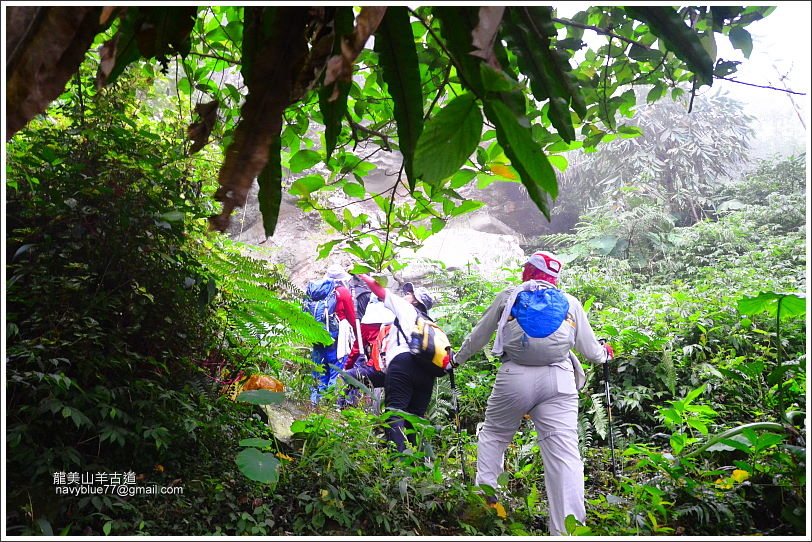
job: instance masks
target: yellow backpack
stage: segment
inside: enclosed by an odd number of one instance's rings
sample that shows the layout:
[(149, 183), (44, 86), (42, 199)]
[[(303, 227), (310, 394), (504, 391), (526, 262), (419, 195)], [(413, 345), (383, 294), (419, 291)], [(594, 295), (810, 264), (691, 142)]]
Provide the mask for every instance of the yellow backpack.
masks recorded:
[[(413, 360), (419, 364), (430, 373), (438, 377), (444, 376), (451, 360), (450, 354), (451, 344), (447, 336), (438, 325), (425, 316), (418, 314), (411, 336), (408, 341)], [(401, 334), (406, 337), (396, 319), (395, 322)]]

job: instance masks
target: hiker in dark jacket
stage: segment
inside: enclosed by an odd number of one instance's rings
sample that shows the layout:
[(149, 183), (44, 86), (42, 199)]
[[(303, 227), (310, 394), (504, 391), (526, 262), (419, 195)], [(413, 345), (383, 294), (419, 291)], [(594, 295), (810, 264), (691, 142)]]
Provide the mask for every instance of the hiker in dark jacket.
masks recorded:
[[(428, 372), (412, 360), (407, 338), (411, 336), (418, 313), (426, 316), (433, 305), (433, 299), (428, 290), (422, 287), (415, 288), (411, 283), (405, 283), (402, 289), (404, 293), (402, 297), (381, 286), (366, 274), (358, 275), (369, 287), (373, 294), (383, 301), (384, 306), (394, 313), (397, 325), (391, 327), (385, 339), (385, 380), (384, 387), (386, 409), (396, 409), (419, 416), (425, 416), (432, 395), (436, 377)], [(394, 444), (398, 452), (405, 452), (407, 439), (413, 446), (417, 443), (412, 431), (406, 436), (406, 429), (412, 425), (399, 416), (391, 416), (389, 420), (389, 426), (386, 431), (387, 438)]]
[[(520, 425), (525, 414), (529, 414), (535, 424), (544, 467), (545, 484), (549, 503), (549, 528), (552, 536), (566, 535), (564, 520), (570, 513), (583, 524), (585, 520), (583, 463), (579, 453), (577, 428), (578, 406), (578, 392), (584, 384), (585, 376), (580, 363), (570, 351), (573, 347), (593, 363), (605, 363), (612, 354), (611, 347), (598, 343), (580, 302), (574, 297), (554, 288), (562, 263), (549, 252), (537, 252), (530, 257), (524, 268), (522, 285), (509, 287), (500, 292), (461, 346), (454, 360), (457, 367), (487, 344), (496, 331), (493, 353), (503, 359), (487, 404), (484, 423), (478, 437), (476, 484), (497, 488), (497, 479), (504, 469), (504, 454)], [(536, 291), (546, 303), (543, 310), (535, 315), (529, 313), (532, 323), (547, 328), (545, 333), (529, 335), (530, 322), (521, 327), (517, 299), (524, 293), (522, 300), (532, 299)]]

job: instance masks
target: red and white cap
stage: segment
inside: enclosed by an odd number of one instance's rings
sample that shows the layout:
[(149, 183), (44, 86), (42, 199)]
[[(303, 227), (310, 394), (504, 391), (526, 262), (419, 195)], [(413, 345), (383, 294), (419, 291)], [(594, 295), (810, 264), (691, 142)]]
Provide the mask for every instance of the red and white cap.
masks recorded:
[(540, 271), (554, 278), (557, 278), (561, 270), (562, 264), (553, 254), (545, 251), (539, 251), (530, 256), (527, 263), (532, 265)]

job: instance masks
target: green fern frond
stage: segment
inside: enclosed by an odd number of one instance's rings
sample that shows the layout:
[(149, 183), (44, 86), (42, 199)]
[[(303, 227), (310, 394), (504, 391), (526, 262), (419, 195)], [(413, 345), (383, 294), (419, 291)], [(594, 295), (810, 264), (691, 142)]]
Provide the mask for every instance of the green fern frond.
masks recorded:
[(583, 454), (584, 449), (592, 447), (594, 439), (592, 428), (592, 425), (586, 417), (580, 417), (578, 420), (578, 425), (577, 429), (579, 438), (579, 448)]
[(227, 335), (231, 344), (242, 345), (247, 348), (249, 353), (259, 357), (286, 356), (299, 357), (297, 351), (308, 349), (315, 343), (329, 344), (333, 339), (314, 318), (302, 311), (301, 301), (305, 293), (286, 276), (282, 269), (265, 261), (243, 255), (239, 249), (239, 244), (223, 240), (222, 245), (203, 253), (201, 260), (206, 271), (217, 282), (218, 304), (222, 308), (227, 324)]
[(591, 421), (596, 433), (603, 439), (606, 439), (608, 435), (608, 416), (602, 395), (599, 392), (591, 395), (593, 404), (593, 408), (590, 412), (592, 415)]

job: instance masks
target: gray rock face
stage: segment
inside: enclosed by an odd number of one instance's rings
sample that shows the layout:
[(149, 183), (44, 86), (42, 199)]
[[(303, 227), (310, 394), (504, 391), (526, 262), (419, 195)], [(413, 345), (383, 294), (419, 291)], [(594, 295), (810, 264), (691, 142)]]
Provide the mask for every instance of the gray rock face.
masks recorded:
[[(283, 265), (288, 269), (294, 282), (304, 285), (308, 280), (320, 278), (328, 266), (335, 263), (348, 268), (353, 265), (352, 256), (336, 250), (325, 260), (317, 260), (319, 245), (335, 238), (329, 227), (322, 222), (317, 212), (304, 213), (296, 204), (296, 197), (284, 193), (274, 236), (266, 237), (257, 199), (258, 186), (255, 182), (250, 192), (245, 207), (236, 211), (226, 232), (233, 240), (245, 243), (253, 256)], [(420, 281), (430, 273), (441, 268), (435, 261), (440, 261), (447, 267), (473, 270), (493, 279), (500, 275), (504, 266), (519, 266), (524, 255), (520, 245), (525, 239), (502, 220), (481, 210), (452, 219), (445, 228), (427, 239), (420, 250), (405, 252), (399, 255), (408, 266), (391, 277), (398, 283), (409, 281)], [(378, 166), (364, 178), (364, 185), (369, 193), (385, 193), (396, 183), (401, 172), (402, 159), (399, 152), (380, 150), (367, 160)], [(373, 201), (353, 202), (340, 191), (336, 191), (328, 198), (331, 205), (348, 208), (354, 215), (367, 213), (373, 225), (383, 220), (377, 205)], [(327, 175), (317, 167), (295, 176), (302, 176), (313, 173)], [(371, 154), (359, 149), (359, 156)], [(405, 192), (397, 197), (409, 197)], [(470, 194), (475, 198), (480, 194)]]
[(447, 267), (475, 271), (486, 277), (496, 278), (502, 274), (501, 268), (508, 266), (516, 267), (523, 263), (524, 253), (520, 247), (519, 236), (514, 233), (496, 233), (512, 231), (497, 219), (481, 214), (468, 219), (457, 221), (427, 239), (419, 250), (410, 254), (405, 254), (403, 259), (414, 260), (400, 273), (405, 281), (418, 281), (434, 269), (439, 269), (438, 265), (432, 265), (430, 261), (441, 261)]

